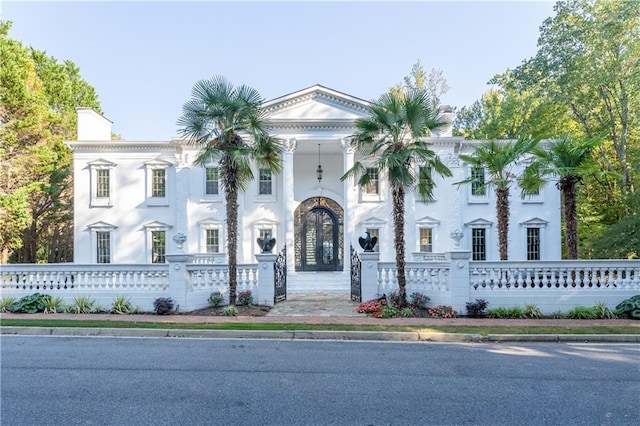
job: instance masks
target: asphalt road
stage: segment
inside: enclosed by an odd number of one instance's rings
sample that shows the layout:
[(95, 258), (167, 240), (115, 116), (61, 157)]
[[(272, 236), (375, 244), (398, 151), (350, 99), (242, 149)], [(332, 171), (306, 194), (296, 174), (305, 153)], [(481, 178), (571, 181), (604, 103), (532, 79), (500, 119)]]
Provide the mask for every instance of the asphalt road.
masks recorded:
[(205, 339), (3, 336), (1, 342), (1, 425), (290, 425), (334, 424), (347, 425), (447, 425), (467, 424), (490, 425), (640, 425), (640, 344), (469, 344)]

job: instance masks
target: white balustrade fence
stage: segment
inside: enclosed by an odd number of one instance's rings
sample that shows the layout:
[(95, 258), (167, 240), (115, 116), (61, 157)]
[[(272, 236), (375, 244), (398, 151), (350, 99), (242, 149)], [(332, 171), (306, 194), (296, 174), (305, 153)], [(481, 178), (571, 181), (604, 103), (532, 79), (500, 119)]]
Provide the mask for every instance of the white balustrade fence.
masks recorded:
[[(444, 304), (448, 302), (449, 280), (449, 276), (450, 264), (442, 262), (408, 262), (405, 269), (406, 285), (406, 292), (408, 296), (415, 292), (427, 295), (431, 300), (431, 304)], [(389, 295), (391, 292), (398, 291), (397, 276), (397, 271), (395, 263), (385, 262), (380, 262), (378, 265), (378, 287), (377, 294), (384, 294)]]

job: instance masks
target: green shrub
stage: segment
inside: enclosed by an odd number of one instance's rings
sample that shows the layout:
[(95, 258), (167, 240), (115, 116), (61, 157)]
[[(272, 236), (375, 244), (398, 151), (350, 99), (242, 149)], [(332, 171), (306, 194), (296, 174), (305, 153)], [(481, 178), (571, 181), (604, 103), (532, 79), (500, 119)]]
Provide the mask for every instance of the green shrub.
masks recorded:
[(594, 307), (577, 306), (572, 309), (572, 310), (568, 312), (567, 317), (573, 319), (596, 319), (596, 312)]
[(46, 305), (46, 300), (50, 298), (50, 296), (45, 294), (35, 293), (30, 295), (25, 296), (14, 302), (10, 305), (8, 309), (10, 312), (25, 313), (29, 313), (31, 314), (39, 312), (44, 312)]
[(233, 305), (228, 305), (223, 308), (222, 313), (225, 316), (236, 316), (238, 315), (238, 311), (236, 307)]
[(400, 312), (400, 309), (390, 305), (386, 304), (385, 305), (381, 305), (381, 309), (376, 312), (372, 315), (376, 318), (393, 318), (399, 316)]
[(524, 315), (524, 311), (522, 307), (517, 306), (508, 309), (508, 316), (509, 318), (520, 319), (525, 317)]
[(567, 314), (565, 312), (561, 311), (556, 311), (552, 313), (552, 318), (557, 319), (565, 319), (567, 318)]
[(523, 310), (523, 315), (525, 318), (538, 319), (543, 317), (543, 315), (541, 311), (538, 306), (534, 303), (530, 303), (532, 304), (525, 304)]
[(505, 307), (498, 307), (496, 308), (492, 308), (487, 310), (487, 315), (491, 318), (508, 318), (509, 316), (509, 310)]
[(169, 314), (174, 309), (174, 303), (171, 297), (161, 297), (155, 299), (153, 303), (154, 308), (154, 312), (158, 315), (165, 315)]
[(110, 312), (115, 314), (126, 315), (135, 313), (137, 310), (131, 302), (131, 298), (124, 296), (117, 296), (112, 303)]
[(623, 316), (635, 319), (640, 319), (640, 295), (636, 295), (632, 297), (624, 300), (619, 304), (615, 308), (616, 312), (619, 316)]
[(421, 309), (426, 309), (427, 306), (430, 300), (431, 299), (427, 296), (423, 294), (418, 292), (415, 292), (410, 295), (410, 300), (411, 304)]
[(595, 317), (598, 319), (614, 319), (618, 317), (615, 311), (607, 306), (606, 302), (598, 302), (593, 308), (595, 312)]
[(224, 302), (224, 296), (218, 291), (216, 291), (211, 293), (208, 299), (209, 304), (214, 307), (218, 307), (222, 305)]
[(413, 317), (414, 315), (414, 313), (412, 309), (407, 307), (400, 309), (399, 316), (402, 317), (406, 318)]
[(483, 299), (477, 299), (473, 302), (467, 302), (466, 305), (467, 315), (472, 318), (478, 318), (485, 317), (486, 313), (485, 311), (489, 303), (489, 302)]
[(65, 308), (63, 300), (61, 297), (55, 297), (51, 296), (45, 300), (45, 304), (44, 313), (57, 313), (64, 312)]
[(0, 312), (9, 312), (10, 310), (9, 311), (10, 306), (14, 303), (16, 299), (13, 297), (2, 297), (4, 298), (0, 298)]
[(72, 304), (68, 307), (67, 311), (73, 313), (80, 314), (84, 314), (93, 313), (95, 308), (95, 300), (90, 297), (86, 296), (78, 296), (73, 299)]
[(251, 290), (244, 290), (246, 291), (242, 291), (237, 294), (237, 305), (243, 306), (245, 305), (249, 305), (249, 306), (253, 304), (253, 298)]

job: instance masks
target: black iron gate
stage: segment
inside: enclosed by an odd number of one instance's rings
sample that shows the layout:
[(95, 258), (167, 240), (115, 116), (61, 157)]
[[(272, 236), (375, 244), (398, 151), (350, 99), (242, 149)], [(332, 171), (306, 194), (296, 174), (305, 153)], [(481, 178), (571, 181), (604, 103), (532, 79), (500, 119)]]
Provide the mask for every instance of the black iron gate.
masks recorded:
[(286, 300), (287, 296), (286, 280), (287, 276), (286, 249), (286, 245), (278, 255), (274, 263), (274, 304)]
[(361, 302), (362, 297), (361, 284), (361, 262), (358, 255), (357, 251), (350, 245), (350, 254), (351, 264), (350, 268), (351, 284), (351, 301)]

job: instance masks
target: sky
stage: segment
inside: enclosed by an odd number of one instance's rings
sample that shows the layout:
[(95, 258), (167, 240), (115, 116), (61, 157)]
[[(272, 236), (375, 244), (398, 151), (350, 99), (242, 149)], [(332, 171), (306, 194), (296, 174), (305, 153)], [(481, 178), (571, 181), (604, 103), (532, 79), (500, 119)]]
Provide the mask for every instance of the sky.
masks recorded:
[(82, 77), (96, 89), (105, 116), (113, 122), (113, 131), (126, 140), (167, 140), (178, 134), (176, 123), (196, 81), (222, 74), (235, 85), (245, 84), (256, 88), (267, 101), (318, 84), (367, 100), (373, 100), (409, 75), (413, 64), (420, 60), (427, 71), (436, 68), (442, 70), (450, 88), (440, 101), (458, 108), (470, 105), (489, 89), (487, 82), (495, 75), (516, 67), (536, 53), (540, 24), (553, 14), (554, 1), (414, 1), (410, 2), (360, 1), (270, 1), (116, 2), (94, 1), (40, 2), (0, 0), (1, 19), (14, 22), (9, 36), (63, 61), (70, 60), (78, 66)]

